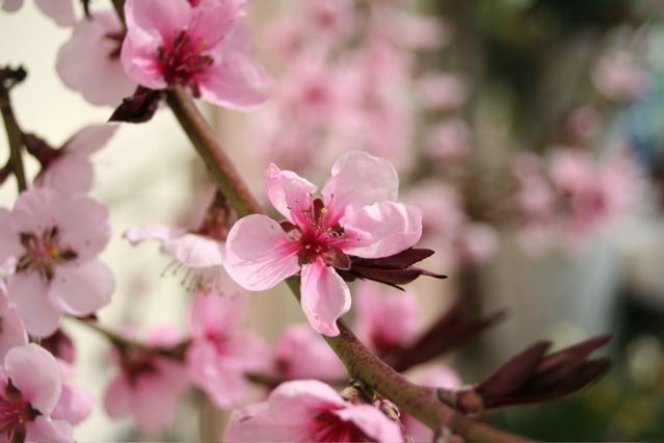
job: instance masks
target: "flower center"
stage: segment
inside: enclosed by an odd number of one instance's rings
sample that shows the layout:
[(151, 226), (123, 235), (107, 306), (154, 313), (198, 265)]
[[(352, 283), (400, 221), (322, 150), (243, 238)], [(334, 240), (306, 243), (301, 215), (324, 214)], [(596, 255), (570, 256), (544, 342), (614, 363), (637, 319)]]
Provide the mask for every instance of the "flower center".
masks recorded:
[(312, 440), (319, 442), (368, 442), (374, 441), (359, 428), (351, 422), (341, 420), (337, 415), (329, 411), (324, 411), (314, 419), (315, 425), (312, 435)]
[(28, 421), (34, 420), (40, 413), (31, 407), (23, 398), (20, 392), (13, 385), (10, 380), (4, 392), (0, 392), (0, 435), (6, 436), (8, 441), (13, 441), (22, 434), (25, 434), (25, 427)]
[(298, 257), (300, 265), (313, 263), (320, 257), (327, 265), (341, 269), (350, 269), (350, 258), (336, 246), (345, 233), (343, 229), (337, 222), (332, 226), (327, 218), (328, 212), (321, 199), (317, 198), (313, 202), (311, 208), (304, 211), (307, 221), (304, 226), (297, 226), (289, 222), (282, 222), (281, 226), (292, 241), (299, 243)]
[(16, 268), (17, 272), (37, 272), (43, 278), (48, 281), (52, 280), (54, 273), (54, 266), (55, 264), (76, 259), (78, 254), (74, 251), (60, 246), (59, 231), (57, 227), (53, 227), (44, 231), (41, 236), (31, 233), (21, 233), (20, 238), (25, 251), (24, 255), (19, 259)]
[(180, 31), (175, 37), (172, 44), (158, 48), (158, 59), (161, 71), (167, 84), (171, 86), (178, 85), (190, 88), (193, 95), (196, 97), (200, 97), (200, 90), (198, 84), (199, 77), (203, 73), (212, 65), (214, 61), (212, 57), (202, 53), (207, 47), (206, 41), (202, 40), (193, 40), (186, 31)]

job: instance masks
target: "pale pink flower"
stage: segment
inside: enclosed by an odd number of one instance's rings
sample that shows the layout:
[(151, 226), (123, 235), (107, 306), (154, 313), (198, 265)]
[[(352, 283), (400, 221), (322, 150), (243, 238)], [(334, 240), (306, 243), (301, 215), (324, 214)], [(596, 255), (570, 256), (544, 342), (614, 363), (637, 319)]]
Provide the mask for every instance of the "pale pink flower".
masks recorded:
[(314, 197), (316, 186), (291, 171), (283, 171), (273, 164), (268, 167), (265, 177), (268, 197), (272, 204), (287, 220), (280, 224), (268, 217), (256, 214), (242, 218), (232, 228), (228, 236), (224, 264), (230, 276), (246, 289), (256, 291), (270, 289), (282, 280), (297, 273), (301, 273), (301, 302), (306, 317), (317, 332), (332, 336), (339, 334), (336, 320), (350, 309), (351, 300), (348, 287), (334, 268), (349, 269), (351, 255), (367, 258), (376, 258), (390, 256), (413, 246), (421, 237), (421, 214), (419, 209), (396, 202), (398, 190), (398, 177), (395, 169), (389, 162), (361, 152), (349, 152), (332, 166), (332, 176), (323, 186), (320, 197)]
[[(35, 0), (36, 5), (40, 11), (54, 20), (57, 25), (65, 27), (74, 25), (75, 19), (75, 15), (72, 0)], [(7, 12), (14, 12), (21, 8), (23, 4), (23, 0), (0, 0), (2, 9)]]
[(246, 373), (259, 371), (267, 366), (269, 351), (266, 344), (255, 334), (240, 327), (246, 315), (248, 297), (241, 289), (231, 284), (232, 289), (221, 295), (215, 292), (199, 292), (194, 295), (190, 316), (191, 342), (187, 350), (186, 359), (189, 376), (193, 383), (202, 389), (218, 407), (225, 408), (237, 404), (245, 399), (249, 386), (246, 377)]
[(468, 222), (463, 227), (459, 235), (457, 242), (457, 248), (459, 256), (465, 264), (476, 265), (482, 264), (495, 255), (499, 246), (499, 237), (494, 227), (488, 223), (478, 222)]
[(20, 316), (16, 308), (11, 304), (8, 299), (4, 282), (0, 279), (0, 360), (4, 359), (8, 351), (15, 347), (28, 344), (28, 336)]
[(66, 195), (87, 192), (91, 190), (94, 180), (94, 170), (90, 157), (109, 142), (118, 127), (116, 124), (102, 124), (87, 126), (77, 133), (59, 149), (55, 151), (55, 155), (35, 179), (36, 186), (52, 188)]
[(437, 73), (424, 76), (418, 80), (417, 86), (419, 98), (424, 108), (432, 110), (447, 112), (457, 109), (465, 103), (469, 93), (467, 84), (458, 74), (444, 73)]
[(118, 106), (124, 97), (130, 96), (136, 88), (136, 83), (128, 78), (120, 61), (120, 52), (124, 35), (124, 31), (122, 25), (114, 11), (99, 11), (81, 19), (74, 25), (72, 37), (59, 49), (56, 64), (56, 70), (63, 83), (69, 88), (82, 94), (85, 99), (93, 105), (102, 106)]
[(630, 101), (638, 98), (645, 92), (647, 85), (647, 77), (644, 72), (638, 65), (634, 56), (625, 50), (614, 50), (603, 55), (597, 62), (591, 73), (591, 77), (594, 84), (597, 89), (608, 98), (617, 101)]
[(111, 270), (96, 257), (105, 247), (110, 237), (107, 207), (86, 195), (65, 196), (49, 188), (39, 188), (22, 193), (18, 198), (12, 212), (0, 207), (0, 263), (11, 263), (15, 272), (8, 277), (8, 297), (16, 306), (30, 334), (41, 337), (49, 336), (56, 330), (63, 312), (77, 316), (89, 315), (107, 303), (114, 288), (114, 280)]
[(60, 370), (54, 357), (37, 345), (32, 343), (11, 349), (5, 356), (3, 366), (0, 370), (0, 436), (1, 441), (14, 441), (15, 436), (25, 433), (25, 442), (52, 443), (73, 442), (73, 438), (71, 425), (63, 420), (52, 419), (51, 415), (61, 396), (62, 384)]
[(457, 117), (442, 121), (431, 128), (425, 136), (425, 152), (431, 158), (438, 161), (448, 161), (458, 159), (463, 157), (470, 152), (471, 148), (472, 138), (471, 130), (468, 125), (463, 119)]
[(320, 336), (313, 332), (311, 328), (305, 325), (292, 325), (287, 328), (276, 343), (273, 354), (273, 371), (277, 376), (287, 379), (305, 379), (312, 378), (330, 381), (342, 380), (347, 374), (344, 366), (336, 355)]
[(69, 381), (74, 377), (73, 368), (66, 362), (62, 360), (57, 360), (59, 365), (61, 375), (63, 380), (62, 387), (62, 392), (59, 400), (51, 415), (55, 419), (66, 421), (72, 425), (77, 425), (89, 417), (95, 405), (96, 401), (93, 395), (88, 391)]
[(399, 426), (376, 408), (367, 404), (354, 405), (346, 401), (331, 387), (321, 382), (313, 380), (303, 380), (283, 383), (272, 392), (266, 402), (255, 404), (233, 412), (222, 441), (235, 442), (265, 442), (282, 441), (305, 442), (329, 441), (342, 442), (372, 441), (383, 442), (397, 442), (403, 440)]
[(371, 282), (360, 282), (356, 288), (357, 312), (355, 332), (362, 342), (380, 355), (385, 355), (398, 349), (408, 347), (416, 338), (421, 329), (422, 324), (415, 295), (410, 292), (402, 292), (395, 289), (378, 290), (376, 284)]
[(447, 45), (452, 40), (452, 35), (449, 28), (438, 18), (433, 16), (402, 11), (390, 10), (387, 14), (383, 14), (382, 24), (386, 27), (391, 39), (396, 44), (412, 50), (434, 50)]
[[(429, 369), (418, 377), (416, 381), (419, 385), (428, 387), (449, 389), (451, 390), (460, 388), (462, 385), (462, 381), (459, 375), (451, 367), (440, 364)], [(427, 426), (408, 414), (404, 414), (400, 417), (405, 428), (405, 434), (409, 435), (414, 442), (429, 442), (434, 441), (434, 432)]]
[(307, 27), (308, 35), (315, 31), (316, 38), (325, 40), (328, 43), (334, 43), (345, 40), (352, 34), (355, 27), (356, 18), (355, 13), (355, 3), (351, 0), (321, 0), (313, 2), (307, 1), (304, 6), (305, 10), (304, 16), (300, 22)]
[[(138, 426), (143, 432), (154, 434), (168, 427), (175, 418), (180, 398), (189, 385), (186, 369), (181, 363), (163, 357), (129, 349), (120, 355), (120, 371), (112, 380), (107, 388), (104, 399), (105, 410), (111, 418), (117, 418), (127, 415), (133, 415)], [(146, 340), (146, 344), (166, 348), (173, 347), (181, 343), (181, 335), (169, 327), (161, 327), (151, 331)]]
[(237, 109), (252, 109), (266, 101), (270, 90), (270, 80), (254, 58), (249, 32), (243, 20), (243, 11), (239, 2), (223, 2), (205, 1), (194, 7), (186, 0), (127, 0), (125, 10), (128, 32), (122, 47), (121, 60), (130, 78), (145, 87), (158, 90), (177, 85), (191, 89), (193, 95), (215, 104)]
[(160, 243), (161, 252), (174, 258), (176, 265), (175, 271), (178, 271), (180, 267), (184, 267), (186, 274), (183, 280), (190, 289), (213, 288), (221, 287), (224, 280), (222, 273), (223, 243), (217, 239), (209, 236), (188, 231), (184, 228), (153, 224), (149, 224), (128, 229), (123, 235), (132, 245), (136, 245), (146, 240), (155, 240)]

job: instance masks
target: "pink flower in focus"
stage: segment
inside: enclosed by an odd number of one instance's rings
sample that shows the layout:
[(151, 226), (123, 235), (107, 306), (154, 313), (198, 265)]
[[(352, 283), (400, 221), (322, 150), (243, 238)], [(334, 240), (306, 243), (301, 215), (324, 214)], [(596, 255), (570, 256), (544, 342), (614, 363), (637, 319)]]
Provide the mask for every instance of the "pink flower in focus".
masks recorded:
[[(139, 428), (144, 432), (152, 434), (159, 432), (169, 426), (175, 418), (180, 397), (188, 387), (189, 383), (186, 370), (182, 364), (166, 358), (152, 354), (148, 354), (135, 350), (128, 349), (119, 355), (120, 372), (114, 377), (107, 388), (104, 399), (105, 409), (110, 417), (117, 418), (127, 415), (133, 415)], [(161, 327), (153, 331), (146, 340), (146, 344), (166, 348), (173, 347), (181, 343), (181, 336), (170, 327)]]
[(144, 87), (157, 90), (178, 85), (189, 88), (193, 95), (215, 104), (232, 108), (248, 110), (260, 105), (267, 99), (270, 88), (270, 80), (254, 59), (249, 33), (243, 19), (242, 2), (227, 2), (205, 1), (194, 7), (186, 0), (127, 0), (125, 10), (128, 32), (122, 47), (121, 60), (129, 77)]
[(56, 330), (63, 312), (77, 316), (89, 315), (107, 303), (114, 288), (114, 278), (109, 268), (96, 258), (108, 242), (110, 235), (107, 207), (86, 195), (65, 196), (49, 188), (38, 188), (23, 193), (18, 197), (12, 212), (0, 207), (0, 263), (12, 264), (15, 272), (9, 276), (7, 291), (9, 298), (16, 306), (30, 334), (40, 337), (50, 336)]
[(265, 442), (282, 441), (305, 442), (314, 441), (354, 442), (363, 441), (394, 442), (403, 441), (399, 426), (377, 409), (367, 404), (355, 405), (346, 401), (328, 385), (314, 380), (302, 380), (283, 383), (270, 394), (267, 401), (234, 411), (224, 434), (223, 441), (236, 442)]
[(287, 379), (305, 379), (312, 378), (331, 381), (342, 380), (346, 375), (346, 371), (342, 363), (336, 355), (320, 336), (314, 333), (311, 328), (305, 325), (292, 325), (285, 330), (275, 345), (273, 356), (274, 368), (273, 372), (278, 376)]
[(0, 436), (1, 441), (13, 441), (20, 435), (25, 433), (25, 442), (54, 443), (73, 442), (71, 425), (65, 421), (51, 418), (51, 414), (58, 403), (62, 390), (61, 376), (57, 361), (47, 351), (33, 343), (11, 349), (5, 356), (3, 366), (0, 370)]
[(36, 178), (34, 183), (38, 186), (52, 188), (66, 195), (87, 192), (91, 190), (94, 180), (94, 171), (90, 156), (106, 145), (113, 136), (118, 126), (114, 124), (89, 125), (81, 130), (56, 151), (54, 156)]
[(192, 338), (186, 354), (187, 367), (190, 379), (208, 395), (218, 407), (225, 408), (243, 401), (250, 386), (245, 377), (246, 373), (263, 369), (267, 365), (268, 347), (257, 335), (241, 329), (241, 323), (245, 318), (248, 298), (239, 287), (235, 291), (221, 295), (214, 292), (199, 292), (194, 295), (190, 316), (190, 323)]
[(391, 289), (383, 291), (379, 291), (376, 285), (370, 282), (359, 282), (357, 288), (356, 298), (358, 303), (357, 307), (356, 332), (359, 339), (379, 355), (383, 356), (400, 348), (408, 347), (416, 338), (421, 329), (421, 321), (418, 309), (417, 300), (412, 292), (403, 292)]
[(4, 283), (0, 279), (0, 360), (4, 359), (8, 351), (15, 347), (28, 344), (28, 336), (20, 316), (17, 310), (9, 301)]
[(313, 198), (316, 186), (291, 171), (283, 171), (273, 164), (268, 167), (265, 177), (268, 197), (272, 204), (287, 220), (280, 224), (268, 217), (256, 214), (242, 218), (232, 228), (228, 235), (224, 265), (230, 276), (246, 289), (256, 291), (270, 289), (282, 280), (299, 272), (301, 276), (301, 301), (304, 312), (312, 327), (319, 333), (335, 337), (339, 332), (335, 321), (350, 309), (350, 294), (346, 284), (333, 268), (350, 269), (350, 255), (366, 258), (387, 257), (413, 246), (421, 237), (421, 214), (419, 209), (396, 202), (398, 190), (398, 177), (394, 168), (389, 162), (361, 152), (350, 152), (332, 166), (332, 176), (323, 186), (320, 197)]
[(131, 95), (136, 88), (136, 83), (128, 78), (120, 61), (120, 52), (124, 35), (123, 27), (114, 11), (102, 11), (92, 13), (87, 17), (80, 19), (74, 27), (72, 36), (59, 50), (56, 63), (56, 70), (63, 83), (70, 89), (80, 92), (87, 101), (94, 105), (101, 106), (116, 106), (120, 104), (123, 98)]

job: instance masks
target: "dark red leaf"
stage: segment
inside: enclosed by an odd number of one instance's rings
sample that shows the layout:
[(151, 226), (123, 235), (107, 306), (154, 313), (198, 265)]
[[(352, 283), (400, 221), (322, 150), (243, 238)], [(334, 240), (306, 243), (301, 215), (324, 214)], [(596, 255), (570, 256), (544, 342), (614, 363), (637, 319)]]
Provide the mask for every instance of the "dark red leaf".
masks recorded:
[(109, 120), (112, 121), (134, 123), (141, 123), (149, 121), (153, 117), (157, 110), (160, 102), (163, 97), (163, 92), (149, 89), (139, 86), (136, 90), (133, 96), (123, 99), (122, 103), (113, 113)]

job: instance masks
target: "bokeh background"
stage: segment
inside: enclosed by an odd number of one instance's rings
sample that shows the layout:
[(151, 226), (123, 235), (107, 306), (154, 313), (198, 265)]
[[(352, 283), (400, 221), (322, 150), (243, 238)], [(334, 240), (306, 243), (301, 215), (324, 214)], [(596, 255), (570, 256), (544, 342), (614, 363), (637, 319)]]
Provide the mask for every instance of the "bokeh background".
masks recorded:
[[(463, 1), (251, 0), (247, 10), (259, 55), (275, 79), (274, 97), (258, 112), (245, 114), (204, 107), (223, 144), (261, 200), (264, 167), (271, 161), (321, 184), (334, 160), (345, 151), (359, 149), (391, 159), (400, 171), (402, 199), (423, 207), (425, 215), (424, 245), (438, 252), (425, 266), (449, 276), (445, 281), (420, 281), (410, 286), (420, 302), (423, 323), (430, 322), (457, 296), (479, 315), (505, 308), (509, 316), (482, 337), (446, 359), (468, 384), (481, 379), (501, 362), (537, 339), (548, 338), (559, 348), (602, 332), (614, 334), (610, 351), (614, 364), (608, 376), (584, 393), (550, 404), (512, 409), (487, 417), (495, 424), (543, 441), (664, 441), (664, 271), (664, 220), (662, 216), (664, 163), (664, 2), (657, 0), (475, 0)], [(164, 108), (149, 124), (122, 127), (107, 148), (97, 154), (94, 195), (110, 205), (114, 235), (104, 258), (114, 270), (118, 284), (112, 303), (100, 312), (101, 321), (117, 327), (147, 328), (167, 322), (185, 329), (188, 295), (178, 276), (164, 271), (170, 260), (159, 255), (156, 245), (133, 248), (120, 236), (128, 227), (154, 222), (196, 226), (209, 200), (211, 187), (205, 171), (170, 112)], [(54, 69), (58, 49), (70, 38), (70, 29), (55, 27), (28, 2), (18, 14), (0, 14), (0, 61), (25, 65), (30, 79), (12, 94), (19, 122), (59, 146), (85, 124), (106, 121), (112, 109), (93, 107), (61, 83)], [(270, 293), (252, 295), (251, 326), (273, 342), (287, 324), (304, 321), (299, 308), (283, 287)], [(65, 325), (79, 345), (78, 374), (100, 400), (110, 374), (109, 348), (103, 339), (73, 323)], [(177, 424), (159, 440), (191, 440), (192, 435), (216, 435), (225, 418), (194, 393), (182, 405)], [(134, 441), (156, 437), (139, 435), (130, 421), (110, 422), (101, 405), (77, 431), (79, 441)], [(0, 188), (1, 204), (11, 206), (16, 194), (10, 183)], [(0, 151), (8, 153), (6, 139), (0, 139)], [(96, 0), (92, 7), (107, 6)]]

